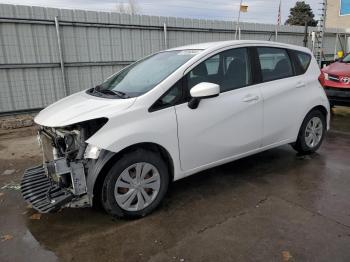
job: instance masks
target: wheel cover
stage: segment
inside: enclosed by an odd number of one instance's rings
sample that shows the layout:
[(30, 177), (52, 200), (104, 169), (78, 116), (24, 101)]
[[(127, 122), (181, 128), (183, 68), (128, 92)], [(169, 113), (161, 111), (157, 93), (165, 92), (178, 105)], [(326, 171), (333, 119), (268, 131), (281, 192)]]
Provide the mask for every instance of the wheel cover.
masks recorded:
[(156, 167), (149, 163), (143, 162), (139, 162), (141, 163), (136, 163), (128, 167), (121, 173), (116, 182), (115, 187), (114, 193), (117, 204), (123, 209), (127, 211), (138, 211), (143, 209), (150, 205), (154, 200), (158, 194), (160, 189), (160, 184), (161, 180), (160, 175)]
[(306, 127), (305, 132), (305, 142), (308, 147), (313, 148), (317, 146), (320, 142), (322, 138), (323, 134), (323, 125), (322, 120), (318, 117), (315, 117), (311, 118)]

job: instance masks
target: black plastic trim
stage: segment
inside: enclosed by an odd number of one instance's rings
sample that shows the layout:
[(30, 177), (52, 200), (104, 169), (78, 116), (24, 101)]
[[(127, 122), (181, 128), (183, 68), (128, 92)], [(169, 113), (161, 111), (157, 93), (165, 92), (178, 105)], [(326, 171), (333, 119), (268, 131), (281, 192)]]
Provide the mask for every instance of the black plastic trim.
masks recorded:
[(253, 79), (253, 84), (258, 84), (263, 82), (262, 79), (261, 67), (259, 58), (257, 50), (257, 47), (253, 46), (254, 47), (249, 47), (249, 52), (251, 56), (251, 63)]
[[(156, 100), (148, 110), (149, 113), (161, 110), (167, 108), (172, 107), (179, 104), (185, 103), (184, 98), (184, 90), (183, 86), (184, 81), (184, 77), (183, 77), (179, 80), (170, 88), (162, 95)], [(177, 85), (180, 85), (181, 94), (180, 95), (173, 103), (166, 105), (158, 107), (157, 106), (158, 101), (160, 100), (170, 92), (173, 88), (177, 88)]]
[(194, 109), (198, 108), (199, 104), (202, 99), (207, 99), (217, 97), (220, 95), (218, 94), (214, 94), (216, 95), (212, 95), (204, 97), (193, 97), (189, 100), (188, 105), (188, 106), (190, 109)]

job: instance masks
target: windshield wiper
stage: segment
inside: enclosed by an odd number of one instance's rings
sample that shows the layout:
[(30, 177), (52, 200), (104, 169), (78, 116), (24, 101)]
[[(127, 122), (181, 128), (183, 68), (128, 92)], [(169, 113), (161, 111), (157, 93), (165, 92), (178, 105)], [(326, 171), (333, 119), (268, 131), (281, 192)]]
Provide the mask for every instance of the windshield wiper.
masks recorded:
[(108, 89), (104, 89), (100, 90), (99, 89), (98, 85), (97, 88), (95, 88), (96, 91), (101, 93), (106, 94), (116, 95), (121, 98), (129, 98), (129, 96), (125, 93), (121, 91), (112, 90)]
[(119, 96), (123, 98), (130, 98), (130, 96), (129, 96), (125, 93), (121, 91), (115, 90), (110, 90)]

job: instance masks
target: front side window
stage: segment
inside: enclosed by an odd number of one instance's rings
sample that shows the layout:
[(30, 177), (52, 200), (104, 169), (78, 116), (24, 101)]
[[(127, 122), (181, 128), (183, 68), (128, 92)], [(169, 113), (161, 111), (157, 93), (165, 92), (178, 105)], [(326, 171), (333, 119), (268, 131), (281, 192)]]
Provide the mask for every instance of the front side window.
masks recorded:
[(237, 48), (224, 51), (211, 57), (198, 65), (193, 69), (186, 75), (186, 80), (188, 91), (194, 86), (202, 82), (208, 82), (218, 84), (220, 87), (221, 92), (229, 91), (235, 89), (244, 87), (252, 83), (252, 79), (250, 61), (247, 48)]
[(285, 49), (279, 48), (261, 47), (257, 48), (260, 64), (262, 76), (262, 80), (265, 82), (284, 78), (293, 76), (294, 75), (291, 61), (287, 52)]
[(205, 62), (206, 68), (207, 66), (208, 75), (214, 75), (218, 73), (219, 69), (220, 62), (220, 58), (219, 55), (216, 55), (207, 60)]
[(117, 94), (122, 94), (126, 97), (134, 97), (139, 96), (149, 91), (166, 78), (181, 66), (201, 51), (202, 50), (176, 50), (172, 51), (167, 51), (158, 53), (137, 62), (129, 66), (106, 80), (105, 82), (98, 86), (98, 91), (102, 93)]

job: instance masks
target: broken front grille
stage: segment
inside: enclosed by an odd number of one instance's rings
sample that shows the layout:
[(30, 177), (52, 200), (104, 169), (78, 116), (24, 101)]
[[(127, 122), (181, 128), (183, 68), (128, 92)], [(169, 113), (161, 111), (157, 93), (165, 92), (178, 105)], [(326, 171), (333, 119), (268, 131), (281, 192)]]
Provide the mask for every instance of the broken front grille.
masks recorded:
[(45, 171), (42, 166), (38, 166), (33, 168), (27, 169), (24, 173), (23, 178), (21, 182), (21, 191), (24, 198), (33, 208), (42, 213), (52, 212), (59, 210), (63, 206), (68, 203), (73, 199), (73, 194), (69, 191), (65, 189), (60, 187), (47, 176), (45, 175)]

